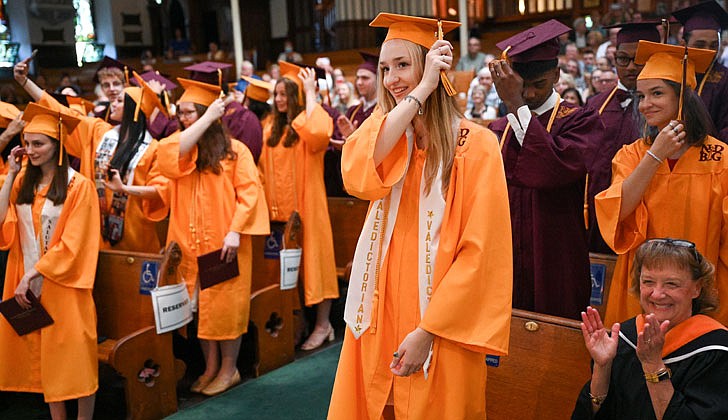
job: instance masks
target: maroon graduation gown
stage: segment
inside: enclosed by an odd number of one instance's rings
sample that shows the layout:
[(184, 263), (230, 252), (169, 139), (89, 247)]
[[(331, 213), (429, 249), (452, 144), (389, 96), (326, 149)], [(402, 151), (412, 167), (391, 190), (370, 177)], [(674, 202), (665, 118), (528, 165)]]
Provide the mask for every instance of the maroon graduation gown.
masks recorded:
[(713, 121), (717, 134), (717, 138), (728, 143), (728, 69), (716, 61), (708, 74), (707, 79), (704, 84), (702, 82), (705, 75), (697, 75), (698, 88), (695, 90), (700, 92), (700, 97), (705, 105)]
[(630, 144), (640, 137), (640, 130), (638, 126), (639, 117), (635, 108), (634, 100), (624, 108), (619, 104), (629, 98), (629, 93), (619, 89), (605, 106), (605, 101), (609, 98), (611, 91), (604, 92), (591, 97), (587, 101), (586, 107), (591, 108), (598, 112), (603, 105), (603, 110), (600, 116), (604, 126), (603, 130), (593, 133), (594, 139), (594, 152), (592, 161), (587, 163), (587, 167), (589, 175), (587, 188), (589, 225), (588, 233), (589, 251), (600, 253), (614, 254), (613, 250), (604, 242), (598, 227), (594, 205), (594, 196), (611, 185), (612, 171), (612, 159), (623, 145)]
[[(525, 135), (523, 146), (519, 145), (512, 129), (508, 130), (502, 150), (509, 193), (512, 229), (514, 270), (513, 307), (559, 316), (578, 319), (581, 310), (589, 303), (590, 289), (590, 273), (587, 240), (583, 214), (583, 203), (587, 162), (591, 160), (593, 132), (604, 129), (595, 110), (581, 109), (562, 101), (550, 132), (546, 129), (552, 110), (547, 111), (540, 116), (532, 118)], [(490, 128), (502, 140), (507, 118), (501, 118), (490, 124)]]

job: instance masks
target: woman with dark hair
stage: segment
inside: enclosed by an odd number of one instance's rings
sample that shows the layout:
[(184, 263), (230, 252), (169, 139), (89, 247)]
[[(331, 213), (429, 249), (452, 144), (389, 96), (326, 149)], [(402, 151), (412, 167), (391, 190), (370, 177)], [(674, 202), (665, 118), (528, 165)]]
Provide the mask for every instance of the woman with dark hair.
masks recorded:
[(311, 351), (334, 338), (334, 330), (329, 319), (332, 300), (339, 296), (333, 245), (333, 236), (328, 211), (326, 191), (324, 183), (324, 156), (333, 132), (333, 120), (317, 101), (315, 71), (310, 68), (302, 68), (286, 62), (280, 62), (281, 76), (275, 85), (273, 110), (263, 129), (264, 145), (259, 164), (263, 175), (270, 217), (274, 229), (281, 229), (295, 210), (299, 213), (302, 223), (302, 275), (305, 306), (317, 305), (316, 323), (313, 331), (300, 348)]
[[(116, 127), (99, 118), (89, 117), (76, 113), (81, 121), (78, 128), (68, 135), (64, 144), (69, 153), (80, 158), (80, 173), (95, 182), (102, 219), (102, 237), (104, 246), (115, 249), (157, 253), (162, 248), (154, 225), (166, 216), (160, 193), (167, 183), (156, 167), (156, 155), (157, 141), (153, 139), (147, 130), (147, 119), (156, 109), (166, 112), (158, 97), (139, 76), (133, 73), (141, 87), (128, 87), (111, 103), (110, 119), (122, 123)], [(57, 111), (73, 112), (41, 89), (28, 78), (27, 66), (20, 63), (15, 66), (15, 78), (38, 103)], [(143, 210), (142, 203), (144, 198), (148, 208)]]
[[(595, 196), (595, 207), (600, 230), (605, 241), (618, 255), (607, 303), (605, 321), (609, 324), (638, 315), (641, 310), (639, 302), (628, 294), (628, 280), (636, 248), (648, 238), (668, 236), (685, 238), (695, 243), (697, 247), (717, 268), (717, 288), (721, 299), (728, 300), (728, 273), (725, 266), (728, 261), (728, 228), (726, 224), (728, 188), (728, 166), (723, 156), (726, 145), (711, 135), (714, 131), (711, 120), (701, 101), (693, 90), (696, 84), (695, 74), (709, 65), (714, 55), (713, 51), (688, 48), (688, 59), (684, 71), (682, 63), (686, 48), (644, 41), (640, 41), (635, 60), (644, 67), (637, 79), (637, 92), (640, 98), (638, 107), (645, 121), (645, 136), (622, 148), (613, 159), (612, 185)], [(723, 323), (728, 322), (728, 309), (722, 308), (714, 316)]]
[[(182, 249), (182, 260), (179, 269), (192, 299), (192, 306), (197, 315), (197, 333), (205, 359), (205, 372), (192, 384), (191, 391), (208, 395), (218, 394), (240, 382), (241, 378), (236, 366), (242, 336), (248, 329), (252, 268), (252, 254), (251, 235), (263, 235), (269, 232), (266, 202), (258, 173), (249, 149), (242, 143), (230, 138), (220, 121), (225, 109), (218, 86), (185, 79), (178, 79), (185, 90), (178, 103), (177, 116), (182, 130), (162, 140), (158, 150), (160, 170), (170, 181), (163, 197), (170, 211), (169, 231), (167, 242), (176, 241)], [(220, 259), (230, 263), (237, 258), (238, 276), (201, 290), (199, 285), (197, 257), (213, 252), (220, 252)]]
[(580, 93), (579, 90), (573, 87), (570, 87), (561, 92), (563, 100), (573, 104), (580, 107), (584, 107), (584, 102)]
[(389, 28), (379, 54), (378, 107), (350, 137), (343, 148), (342, 171), (346, 189), (357, 197), (372, 201), (355, 251), (345, 311), (346, 331), (328, 413), (328, 419), (485, 419), (486, 379), (485, 354), (502, 355), (507, 354), (511, 309), (513, 271), (510, 218), (505, 173), (496, 136), (491, 131), (462, 117), (446, 87), (444, 73), (452, 68), (453, 52), (451, 42), (433, 37), (439, 27), (441, 35), (457, 28), (458, 23), (381, 12), (369, 26)]
[(728, 395), (725, 391), (725, 379), (728, 374), (728, 332), (725, 326), (706, 315), (716, 310), (718, 302), (714, 285), (715, 267), (697, 251), (695, 244), (689, 241), (666, 238), (646, 240), (635, 252), (629, 292), (640, 301), (641, 314), (607, 328), (603, 325), (598, 312), (592, 307), (581, 313), (582, 321), (581, 327), (586, 347), (593, 359), (592, 376), (579, 395), (572, 419), (623, 419), (627, 418), (697, 420), (728, 418)]
[(98, 385), (98, 370), (95, 304), (92, 296), (99, 245), (94, 239), (99, 235), (99, 210), (93, 183), (70, 168), (64, 145), (68, 133), (73, 131), (80, 120), (32, 103), (26, 108), (23, 118), (27, 123), (24, 133), (24, 147), (15, 146), (8, 159), (8, 173), (0, 192), (0, 248), (10, 250), (3, 296), (3, 301), (14, 298), (21, 307), (29, 310), (31, 294), (39, 300), (54, 322), (50, 325), (22, 336), (17, 335), (4, 318), (0, 316), (0, 391), (43, 393), (53, 419), (66, 419), (65, 400), (78, 400), (78, 418), (88, 420), (93, 418), (95, 395)]

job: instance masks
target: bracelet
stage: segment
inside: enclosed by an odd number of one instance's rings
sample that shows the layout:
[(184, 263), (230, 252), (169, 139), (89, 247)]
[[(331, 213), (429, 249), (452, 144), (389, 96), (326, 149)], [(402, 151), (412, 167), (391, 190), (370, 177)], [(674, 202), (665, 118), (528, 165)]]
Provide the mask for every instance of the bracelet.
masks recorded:
[(590, 393), (589, 392), (589, 396), (591, 400), (592, 404), (593, 404), (598, 407), (604, 402), (607, 396), (607, 394), (599, 396), (596, 396)]
[(664, 163), (663, 162), (663, 159), (659, 158), (655, 153), (648, 149), (646, 153), (660, 164)]
[(21, 85), (21, 87), (23, 87), (27, 84), (28, 80), (28, 78), (27, 75), (25, 80)]
[(423, 107), (421, 101), (414, 96), (412, 95), (408, 95), (403, 99), (408, 100), (410, 100), (416, 102), (419, 108), (418, 113), (418, 115), (423, 115)]
[(644, 379), (651, 383), (657, 383), (661, 381), (671, 379), (671, 371), (668, 367), (664, 367), (653, 373), (644, 372)]

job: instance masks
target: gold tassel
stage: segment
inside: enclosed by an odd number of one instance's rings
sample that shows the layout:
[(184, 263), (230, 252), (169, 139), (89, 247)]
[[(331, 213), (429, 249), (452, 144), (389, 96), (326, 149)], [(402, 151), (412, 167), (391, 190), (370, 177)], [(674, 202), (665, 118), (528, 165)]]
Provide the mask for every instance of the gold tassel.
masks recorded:
[[(457, 91), (450, 81), (445, 71), (441, 70), (440, 74), (440, 78), (443, 85), (447, 93), (450, 97), (457, 95)], [(438, 19), (438, 35), (437, 33), (438, 40), (442, 40), (443, 38), (442, 22)]]
[(125, 82), (126, 86), (129, 86), (130, 84), (129, 75), (129, 71), (128, 66), (124, 66), (124, 70)]
[(63, 129), (62, 118), (62, 114), (59, 113), (58, 126), (59, 140), (60, 144), (59, 149), (59, 155), (58, 166), (62, 166), (63, 152), (63, 142), (64, 144), (63, 137)]
[(585, 181), (584, 198), (584, 221), (586, 230), (590, 229), (589, 228), (589, 218), (588, 197), (588, 196), (589, 174), (587, 173)]
[(688, 61), (688, 48), (686, 44), (684, 55), (682, 62), (682, 76), (680, 88), (680, 92), (678, 108), (677, 120), (682, 122), (683, 118), (683, 106), (685, 94), (686, 82), (686, 76)]
[(508, 59), (508, 55), (507, 55), (509, 51), (512, 47), (510, 44), (505, 50), (504, 49), (501, 55), (501, 60), (503, 60), (507, 61)]
[(669, 37), (670, 26), (669, 19), (662, 18), (661, 23), (663, 32), (662, 43), (666, 45)]
[(170, 99), (167, 90), (163, 90), (163, 91), (165, 102), (166, 115), (168, 116), (171, 114), (170, 105)]
[(141, 92), (141, 93), (139, 101), (136, 105), (134, 115), (134, 122), (138, 122), (138, 118), (139, 112), (141, 108), (143, 100), (144, 93), (144, 89), (142, 87)]

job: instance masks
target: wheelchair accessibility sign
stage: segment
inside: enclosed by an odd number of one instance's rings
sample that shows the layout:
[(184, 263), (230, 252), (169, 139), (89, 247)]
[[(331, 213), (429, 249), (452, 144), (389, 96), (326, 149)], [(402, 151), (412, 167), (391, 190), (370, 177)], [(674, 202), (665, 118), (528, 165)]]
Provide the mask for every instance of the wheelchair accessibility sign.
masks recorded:
[(140, 285), (139, 294), (150, 295), (150, 291), (156, 287), (158, 276), (159, 263), (152, 261), (145, 261), (142, 263), (142, 267), (140, 275)]

